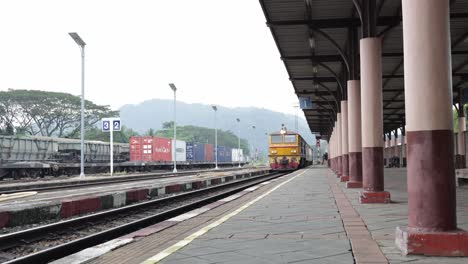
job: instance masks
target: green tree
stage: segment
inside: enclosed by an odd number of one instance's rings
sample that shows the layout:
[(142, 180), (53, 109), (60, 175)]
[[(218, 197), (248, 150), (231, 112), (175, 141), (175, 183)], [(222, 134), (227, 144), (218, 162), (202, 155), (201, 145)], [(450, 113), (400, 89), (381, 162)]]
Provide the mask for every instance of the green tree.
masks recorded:
[[(104, 132), (99, 128), (98, 128), (94, 126), (86, 129), (85, 134), (85, 139), (88, 140), (95, 140), (99, 141), (108, 142), (110, 141), (110, 136), (109, 132)], [(138, 136), (138, 133), (132, 129), (125, 126), (122, 126), (120, 131), (113, 132), (113, 141), (116, 143), (128, 143), (131, 136)], [(79, 138), (80, 134), (79, 133), (77, 138)]]
[(155, 130), (152, 128), (151, 128), (146, 131), (144, 135), (147, 136), (154, 136), (155, 134)]
[[(80, 129), (81, 107), (81, 102), (80, 97), (65, 93), (52, 92), (33, 90), (10, 90), (6, 91), (0, 91), (0, 127), (14, 126), (18, 133), (24, 133), (32, 135), (51, 136), (56, 136), (61, 137), (67, 135), (71, 137), (75, 137)], [(97, 105), (90, 101), (85, 100), (85, 123), (86, 127), (92, 127), (104, 117), (114, 116), (118, 116), (118, 111), (112, 111), (109, 106)]]
[(174, 123), (173, 121), (169, 121), (167, 122), (163, 122), (162, 127), (164, 129), (169, 129), (174, 127)]

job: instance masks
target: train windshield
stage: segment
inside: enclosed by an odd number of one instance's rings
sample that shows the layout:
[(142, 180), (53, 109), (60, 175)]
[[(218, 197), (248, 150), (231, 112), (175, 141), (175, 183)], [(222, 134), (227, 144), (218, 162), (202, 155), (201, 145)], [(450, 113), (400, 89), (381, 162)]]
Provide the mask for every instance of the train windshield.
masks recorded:
[(296, 135), (285, 135), (285, 143), (295, 143), (296, 141)]
[(271, 143), (282, 143), (282, 136), (280, 135), (271, 135)]

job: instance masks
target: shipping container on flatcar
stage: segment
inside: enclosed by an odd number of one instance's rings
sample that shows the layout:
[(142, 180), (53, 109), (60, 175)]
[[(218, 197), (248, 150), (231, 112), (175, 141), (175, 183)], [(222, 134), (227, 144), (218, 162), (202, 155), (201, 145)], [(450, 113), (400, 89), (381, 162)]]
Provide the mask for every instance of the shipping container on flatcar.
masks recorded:
[(229, 147), (225, 147), (225, 159), (224, 163), (225, 162), (231, 163), (232, 161), (232, 149)]
[(203, 143), (194, 143), (193, 146), (194, 157), (193, 161), (198, 163), (206, 161), (205, 160), (205, 147)]
[[(158, 137), (153, 137), (153, 146), (152, 153), (153, 151), (152, 160), (154, 162), (168, 162), (172, 161), (172, 148), (171, 139)], [(184, 154), (185, 152), (185, 145), (184, 147)]]
[(153, 159), (153, 137), (149, 136), (133, 136), (129, 138), (130, 148), (130, 161), (152, 161)]
[(186, 158), (187, 162), (193, 162), (194, 160), (194, 143), (190, 142), (186, 142)]
[(241, 149), (233, 148), (232, 151), (232, 162), (244, 162), (245, 158), (244, 157), (243, 150)]
[[(185, 162), (186, 160), (186, 142), (181, 140), (176, 140), (176, 142), (175, 143), (173, 139), (172, 142), (172, 158), (173, 162), (175, 160), (179, 162)], [(176, 148), (175, 150), (173, 149)]]
[(206, 162), (210, 162), (214, 161), (214, 148), (213, 144), (204, 144), (204, 161)]
[(230, 148), (223, 146), (218, 146), (218, 151), (217, 155), (218, 159), (218, 162), (232, 162), (232, 152), (231, 148)]
[(216, 154), (217, 160), (219, 162), (224, 162), (225, 151), (225, 147), (223, 146), (217, 146), (217, 150), (215, 154)]

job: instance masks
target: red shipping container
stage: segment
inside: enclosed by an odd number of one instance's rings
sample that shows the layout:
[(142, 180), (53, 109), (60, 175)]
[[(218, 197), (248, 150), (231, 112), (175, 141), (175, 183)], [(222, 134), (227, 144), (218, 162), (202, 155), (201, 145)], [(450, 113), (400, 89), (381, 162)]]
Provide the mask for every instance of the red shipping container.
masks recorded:
[(205, 162), (209, 162), (214, 161), (214, 148), (213, 144), (206, 144), (204, 145), (205, 151), (205, 156), (204, 160)]
[(142, 136), (139, 136), (135, 137), (130, 137), (130, 161), (151, 161), (152, 159), (152, 153), (153, 137), (146, 136), (140, 137)]
[(153, 150), (152, 161), (157, 162), (169, 162), (172, 160), (171, 139), (157, 137), (153, 137)]

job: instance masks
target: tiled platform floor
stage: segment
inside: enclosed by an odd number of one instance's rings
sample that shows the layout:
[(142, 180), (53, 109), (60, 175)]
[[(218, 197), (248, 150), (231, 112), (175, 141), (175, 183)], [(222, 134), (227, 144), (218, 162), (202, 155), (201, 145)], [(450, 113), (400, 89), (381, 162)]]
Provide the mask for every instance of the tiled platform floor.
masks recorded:
[[(400, 251), (394, 246), (395, 232), (395, 226), (407, 226), (407, 204), (406, 181), (406, 169), (393, 168), (391, 169), (385, 169), (385, 189), (391, 193), (392, 204), (368, 205), (370, 204), (363, 205), (358, 202), (358, 194), (356, 190), (348, 189), (344, 188), (344, 184), (340, 184), (346, 195), (360, 215), (366, 224), (373, 237), (378, 243), (382, 251), (390, 262), (388, 263), (432, 263), (436, 264), (443, 263), (468, 263), (468, 258), (450, 258), (436, 257), (414, 256), (401, 256)], [(457, 211), (458, 227), (462, 229), (468, 230), (468, 186), (457, 187)]]
[[(385, 169), (386, 188), (391, 194), (393, 203), (389, 204), (362, 205), (358, 203), (358, 189), (347, 189), (328, 168), (309, 168), (295, 174), (295, 178), (289, 177), (262, 187), (248, 196), (233, 201), (230, 209), (219, 208), (201, 215), (206, 220), (195, 218), (191, 221), (197, 224), (183, 223), (160, 233), (155, 234), (111, 252), (90, 263), (114, 263), (119, 260), (129, 263), (140, 263), (201, 229), (212, 222), (209, 218), (218, 219), (223, 215), (233, 211), (279, 184), (285, 184), (194, 240), (186, 246), (172, 253), (160, 262), (168, 264), (201, 263), (388, 263), (468, 263), (468, 258), (442, 258), (419, 256), (402, 256), (394, 244), (395, 226), (407, 224), (406, 172), (404, 169)], [(468, 187), (457, 188), (459, 227), (468, 229)], [(174, 229), (185, 228), (182, 232), (177, 233)], [(357, 244), (361, 238), (363, 243)], [(167, 236), (166, 242), (161, 241)]]

